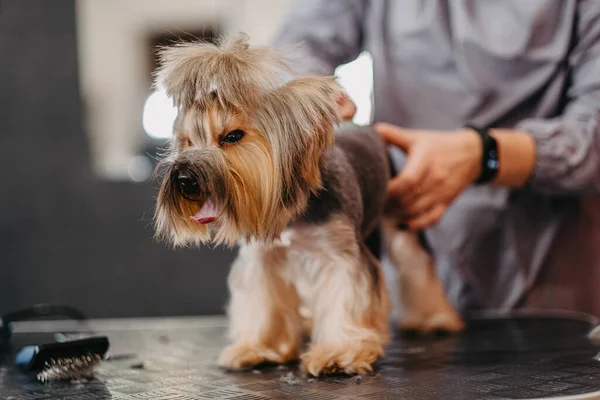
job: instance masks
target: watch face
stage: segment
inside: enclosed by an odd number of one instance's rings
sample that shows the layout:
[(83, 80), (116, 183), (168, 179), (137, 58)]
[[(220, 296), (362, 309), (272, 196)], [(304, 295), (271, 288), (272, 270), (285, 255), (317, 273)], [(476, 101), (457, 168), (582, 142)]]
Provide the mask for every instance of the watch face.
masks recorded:
[(494, 159), (491, 159), (487, 161), (487, 167), (494, 170), (498, 169), (499, 165), (499, 163), (498, 161)]
[(476, 181), (477, 184), (481, 184), (489, 182), (493, 180), (497, 174), (499, 169), (499, 164), (497, 144), (496, 140), (491, 136), (484, 134), (487, 132), (479, 132), (483, 139), (482, 169), (480, 176)]
[[(486, 163), (488, 168), (493, 170), (497, 170), (499, 167), (498, 153), (496, 148), (492, 148), (489, 152), (488, 157), (489, 157)], [(496, 144), (495, 140), (494, 142), (494, 146)]]

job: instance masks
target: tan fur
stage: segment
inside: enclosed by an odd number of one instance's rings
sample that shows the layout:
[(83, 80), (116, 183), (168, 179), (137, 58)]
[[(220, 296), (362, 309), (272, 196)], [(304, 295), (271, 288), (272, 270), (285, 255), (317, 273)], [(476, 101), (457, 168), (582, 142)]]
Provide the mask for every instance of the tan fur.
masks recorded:
[(242, 34), (222, 39), (216, 44), (198, 42), (190, 44), (183, 43), (160, 49), (159, 54), (161, 66), (156, 74), (156, 86), (164, 88), (178, 107), (186, 108), (195, 104), (205, 107), (212, 101), (215, 93), (218, 101), (223, 107), (252, 108), (260, 103), (260, 96), (267, 91), (279, 87), (282, 74), (293, 74), (287, 63), (283, 53), (266, 46), (249, 48), (246, 35)]
[[(293, 160), (292, 154), (296, 154), (298, 145), (305, 144), (305, 149), (300, 160), (301, 164), (301, 175), (313, 192), (321, 187), (319, 164), (321, 154), (333, 145), (333, 122), (337, 121), (337, 115), (332, 100), (339, 91), (332, 77), (302, 77), (292, 81), (265, 96), (264, 105), (256, 113), (258, 123), (263, 131), (280, 132), (270, 141), (275, 150), (282, 153), (277, 159), (282, 160)], [(283, 164), (277, 178), (284, 184), (292, 184), (295, 170), (292, 165)], [(307, 143), (296, 143), (295, 141), (302, 141)], [(300, 137), (296, 132), (303, 132)], [(301, 204), (306, 199), (301, 199)]]
[[(221, 46), (203, 43), (189, 44), (166, 48), (160, 52), (161, 67), (157, 73), (157, 85), (167, 90), (180, 110), (174, 129), (179, 146), (175, 146), (162, 163), (167, 170), (173, 166), (174, 160), (199, 151), (212, 152), (216, 161), (211, 166), (222, 179), (220, 188), (227, 192), (227, 199), (220, 199), (225, 209), (221, 219), (209, 227), (199, 226), (189, 219), (201, 206), (181, 198), (174, 202), (159, 193), (155, 222), (157, 238), (169, 240), (174, 246), (209, 242), (233, 245), (240, 239), (274, 240), (293, 217), (301, 213), (306, 207), (309, 196), (321, 188), (319, 165), (320, 155), (333, 145), (333, 124), (337, 119), (334, 99), (340, 91), (333, 77), (298, 76), (286, 83), (281, 74), (292, 72), (278, 53), (268, 47), (251, 49), (246, 45), (244, 36), (224, 42)], [(235, 129), (242, 129), (247, 135), (238, 145), (219, 148), (216, 143), (219, 136)], [(174, 182), (163, 182), (162, 194), (170, 188), (163, 186)], [(180, 143), (188, 143), (185, 149)]]
[[(205, 43), (185, 44), (162, 49), (156, 83), (172, 97), (179, 111), (174, 127), (175, 136), (171, 147), (158, 167), (165, 174), (158, 196), (155, 217), (156, 236), (176, 246), (209, 243), (233, 245), (240, 242), (241, 248), (228, 280), (231, 298), (228, 308), (231, 344), (221, 355), (219, 365), (236, 369), (268, 361), (280, 363), (301, 357), (304, 368), (313, 375), (336, 372), (359, 373), (371, 371), (376, 360), (382, 356), (389, 339), (388, 325), (390, 302), (380, 266), (364, 245), (358, 216), (351, 220), (341, 209), (321, 220), (303, 224), (300, 217), (307, 210), (309, 199), (323, 188), (322, 166), (324, 155), (334, 144), (333, 126), (338, 120), (335, 99), (339, 97), (340, 89), (333, 77), (299, 76), (290, 70), (281, 54), (267, 47), (250, 48), (244, 35), (214, 45)], [(220, 214), (206, 226), (191, 219), (204, 205), (217, 204)], [(192, 197), (184, 195), (189, 185), (182, 189), (182, 175), (190, 177), (198, 189)], [(310, 348), (300, 356), (305, 333), (311, 336)], [(229, 133), (240, 130), (244, 133), (240, 140), (226, 141)], [(427, 319), (436, 314), (430, 308), (425, 309)], [(363, 207), (360, 197), (356, 207)]]
[(371, 340), (363, 341), (359, 341), (352, 342), (344, 342), (335, 346), (325, 345), (313, 345), (309, 351), (302, 356), (303, 366), (311, 375), (344, 373), (347, 374), (361, 374), (372, 372), (374, 363), (384, 355), (384, 350), (380, 342)]
[[(382, 355), (389, 340), (388, 322), (390, 303), (381, 270), (377, 296), (371, 297), (369, 287), (372, 283), (364, 265), (351, 224), (342, 216), (318, 228), (298, 227), (286, 230), (280, 242), (268, 247), (253, 245), (242, 249), (233, 267), (229, 283), (232, 298), (228, 310), (231, 322), (231, 338), (234, 343), (224, 351), (220, 359), (220, 365), (230, 368), (238, 368), (266, 361), (283, 362), (293, 359), (297, 356), (305, 328), (311, 327), (311, 346), (301, 357), (305, 369), (314, 376), (326, 373), (343, 372), (351, 374), (372, 371), (372, 364)], [(302, 308), (306, 314), (299, 314)]]
[(285, 232), (284, 238), (291, 263), (288, 267), (292, 270), (297, 290), (308, 311), (312, 321), (311, 344), (309, 350), (302, 356), (303, 364), (307, 371), (314, 375), (337, 372), (360, 373), (371, 369), (373, 362), (383, 354), (383, 349), (389, 339), (388, 325), (390, 308), (390, 303), (380, 267), (378, 266), (379, 281), (376, 296), (370, 296), (372, 282), (368, 272), (364, 267), (366, 261), (356, 240), (354, 230), (349, 222), (343, 217), (337, 217), (318, 229), (310, 227), (295, 227)]
[(433, 259), (421, 246), (415, 233), (398, 229), (397, 224), (393, 218), (387, 217), (383, 224), (384, 241), (386, 245), (386, 253), (397, 268), (398, 276), (399, 328), (408, 331), (428, 332), (437, 331), (457, 332), (463, 329), (464, 325), (460, 317), (449, 302), (444, 292), (442, 285), (435, 272)]
[(287, 259), (286, 249), (278, 246), (266, 247), (258, 245), (250, 245), (240, 249), (240, 254), (233, 266), (228, 280), (231, 296), (228, 312), (231, 322), (229, 335), (234, 344), (223, 351), (219, 361), (220, 365), (235, 369), (267, 362), (283, 363), (297, 358), (302, 344), (303, 325), (299, 311), (299, 299), (292, 282), (289, 278), (289, 272), (286, 267)]

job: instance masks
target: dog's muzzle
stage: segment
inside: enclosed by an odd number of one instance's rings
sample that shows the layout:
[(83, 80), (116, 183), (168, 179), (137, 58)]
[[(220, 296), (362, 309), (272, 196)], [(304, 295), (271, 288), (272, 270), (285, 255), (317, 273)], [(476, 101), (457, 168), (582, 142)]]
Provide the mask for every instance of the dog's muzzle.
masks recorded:
[(196, 170), (190, 164), (182, 162), (175, 164), (170, 177), (177, 194), (188, 201), (200, 204), (200, 210), (193, 215), (189, 215), (189, 218), (201, 224), (207, 224), (215, 221), (221, 213), (221, 209), (211, 195), (211, 191), (206, 182), (206, 171), (200, 170)]
[(176, 185), (177, 189), (182, 196), (189, 200), (196, 201), (200, 199), (202, 193), (199, 181), (197, 177), (187, 171), (183, 170), (184, 171), (176, 171)]

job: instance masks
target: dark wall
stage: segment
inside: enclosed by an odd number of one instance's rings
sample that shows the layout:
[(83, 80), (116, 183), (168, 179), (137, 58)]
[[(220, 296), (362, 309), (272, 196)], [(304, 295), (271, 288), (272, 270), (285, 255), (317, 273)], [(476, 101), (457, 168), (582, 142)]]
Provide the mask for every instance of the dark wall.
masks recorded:
[(112, 183), (99, 180), (91, 171), (88, 144), (82, 125), (82, 109), (78, 85), (74, 0), (2, 0), (0, 15), (0, 313), (39, 302), (59, 302), (78, 307), (92, 316), (103, 317), (209, 314), (222, 313), (226, 296), (225, 278), (233, 255), (229, 252), (204, 249), (175, 251), (153, 241), (150, 221), (157, 184)]

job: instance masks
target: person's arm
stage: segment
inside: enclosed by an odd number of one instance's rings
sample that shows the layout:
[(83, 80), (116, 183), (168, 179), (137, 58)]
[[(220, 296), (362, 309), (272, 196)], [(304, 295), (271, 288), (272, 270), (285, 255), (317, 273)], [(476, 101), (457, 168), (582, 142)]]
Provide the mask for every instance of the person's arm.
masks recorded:
[[(529, 132), (507, 129), (490, 129), (489, 134), (496, 139), (498, 150), (499, 169), (497, 174), (492, 181), (493, 184), (517, 189), (525, 186), (531, 178), (535, 166), (536, 156), (535, 140)], [(473, 149), (473, 154), (478, 154), (477, 161), (481, 161), (481, 153)], [(476, 167), (478, 177), (480, 163)], [(481, 147), (480, 139), (475, 146)]]
[(295, 46), (300, 45), (299, 52), (294, 55), (294, 67), (301, 72), (323, 75), (332, 75), (337, 66), (354, 60), (360, 53), (363, 47), (363, 22), (366, 4), (366, 0), (296, 0), (273, 43), (277, 47)]
[[(589, 192), (600, 193), (600, 0), (583, 0), (578, 3), (579, 19), (576, 42), (569, 59), (571, 67), (571, 79), (567, 94), (567, 104), (562, 114), (555, 118), (526, 119), (511, 129), (491, 129), (490, 134), (497, 140), (500, 164), (498, 174), (492, 183), (513, 188), (524, 188), (541, 193), (578, 195)], [(423, 131), (409, 130), (387, 124), (378, 124), (374, 127), (384, 139), (404, 150), (408, 155), (405, 167), (389, 184), (390, 199), (398, 204), (397, 210), (411, 229), (423, 229), (438, 222), (448, 207), (461, 192), (474, 183), (480, 173), (482, 152), (481, 139), (472, 129), (462, 129), (455, 132)]]
[(572, 69), (571, 83), (567, 93), (568, 102), (562, 115), (552, 119), (532, 119), (524, 120), (516, 126), (515, 130), (529, 133), (535, 151), (533, 157), (529, 154), (531, 145), (523, 135), (500, 131), (494, 136), (500, 139), (500, 156), (506, 159), (500, 161), (500, 174), (497, 183), (515, 187), (514, 183), (527, 182), (531, 189), (538, 192), (562, 194), (592, 192), (600, 193), (600, 0), (583, 0), (578, 3), (579, 22), (577, 32), (577, 40), (569, 59)]

